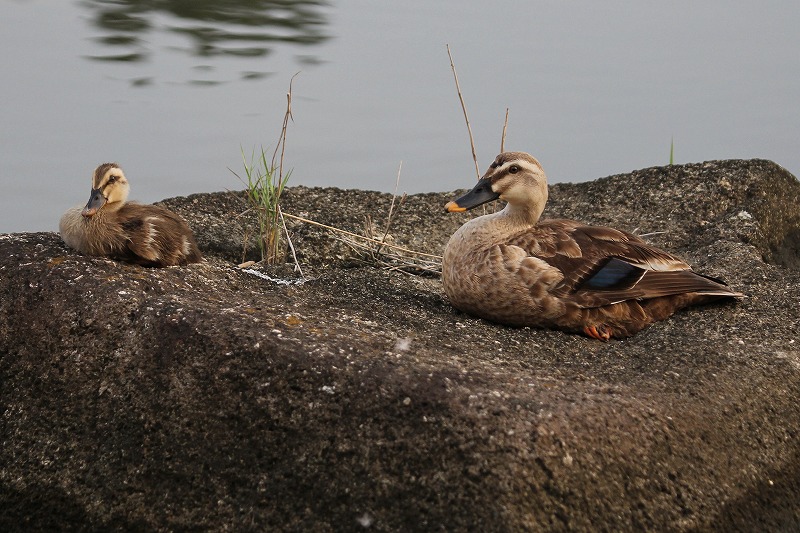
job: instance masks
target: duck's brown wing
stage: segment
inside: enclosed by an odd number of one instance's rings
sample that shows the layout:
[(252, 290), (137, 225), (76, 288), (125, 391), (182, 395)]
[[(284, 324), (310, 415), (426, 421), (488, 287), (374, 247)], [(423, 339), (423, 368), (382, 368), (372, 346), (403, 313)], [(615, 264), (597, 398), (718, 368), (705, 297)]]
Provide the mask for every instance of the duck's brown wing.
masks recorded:
[(202, 257), (189, 227), (178, 215), (166, 209), (157, 206), (133, 204), (128, 204), (120, 210), (120, 223), (127, 236), (126, 260), (146, 266), (162, 266), (181, 265), (200, 261)]
[(685, 293), (698, 293), (710, 295), (737, 296), (721, 281), (694, 273), (685, 261), (648, 244), (632, 234), (611, 228), (599, 226), (589, 226), (570, 220), (547, 220), (513, 238), (510, 243), (520, 247), (562, 272), (563, 280), (549, 292), (554, 295), (569, 300), (581, 307), (599, 307), (633, 299), (640, 300)]

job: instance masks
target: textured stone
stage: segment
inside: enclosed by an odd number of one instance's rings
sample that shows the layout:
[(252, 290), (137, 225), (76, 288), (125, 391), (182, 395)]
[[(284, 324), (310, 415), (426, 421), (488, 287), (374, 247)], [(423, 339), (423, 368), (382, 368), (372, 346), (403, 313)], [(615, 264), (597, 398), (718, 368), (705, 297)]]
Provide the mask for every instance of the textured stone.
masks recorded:
[[(241, 193), (202, 194), (163, 202), (187, 218), (208, 260), (182, 268), (149, 269), (75, 254), (53, 233), (0, 235), (0, 530), (360, 530), (516, 531), (521, 530), (795, 530), (800, 528), (800, 263), (797, 248), (800, 225), (800, 182), (774, 163), (753, 159), (647, 169), (586, 183), (553, 185), (546, 216), (566, 216), (650, 234), (649, 240), (686, 258), (702, 272), (722, 278), (748, 296), (740, 303), (688, 310), (625, 341), (604, 343), (560, 332), (500, 327), (459, 313), (446, 303), (439, 280), (364, 265), (349, 247), (321, 228), (289, 220), (294, 244), (310, 282), (283, 285), (238, 268), (249, 223)], [(379, 193), (298, 187), (289, 189), (283, 210), (352, 231), (363, 231), (366, 215), (382, 235), (392, 196)], [(390, 232), (396, 244), (440, 254), (447, 238), (467, 216), (443, 213), (448, 194), (411, 195), (395, 214)], [(264, 276), (297, 278), (290, 267), (256, 268)]]

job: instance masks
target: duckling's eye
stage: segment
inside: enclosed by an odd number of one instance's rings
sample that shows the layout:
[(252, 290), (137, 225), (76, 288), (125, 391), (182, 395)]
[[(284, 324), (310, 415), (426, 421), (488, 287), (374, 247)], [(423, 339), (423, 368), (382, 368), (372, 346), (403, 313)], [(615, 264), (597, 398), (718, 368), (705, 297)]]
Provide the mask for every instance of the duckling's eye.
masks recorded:
[(520, 169), (521, 168), (517, 165), (511, 165), (509, 168), (509, 173), (514, 174), (518, 173)]
[(114, 183), (117, 179), (117, 177), (112, 175), (112, 176), (109, 177), (108, 182), (110, 184)]

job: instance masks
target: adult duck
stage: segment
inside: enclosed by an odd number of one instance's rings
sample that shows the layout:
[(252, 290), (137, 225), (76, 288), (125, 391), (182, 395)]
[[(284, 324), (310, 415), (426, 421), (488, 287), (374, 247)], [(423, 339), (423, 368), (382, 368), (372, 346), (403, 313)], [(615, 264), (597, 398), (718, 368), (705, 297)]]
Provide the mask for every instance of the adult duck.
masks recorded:
[(499, 212), (478, 217), (466, 222), (450, 239), (444, 251), (442, 274), (444, 290), (453, 306), (469, 314), (503, 324), (551, 328), (582, 333), (600, 340), (627, 337), (687, 306), (741, 296), (719, 280), (693, 272), (687, 263), (625, 231), (562, 219), (540, 220), (548, 197), (546, 176), (539, 162), (526, 152), (500, 153), (471, 191), (446, 205), (446, 211), (461, 212), (497, 199), (506, 201), (507, 205)]
[(191, 230), (183, 219), (173, 212), (158, 206), (126, 202), (130, 189), (128, 181), (119, 165), (115, 163), (104, 163), (97, 167), (93, 176), (90, 198), (84, 208), (76, 207), (69, 210), (61, 217), (60, 232), (63, 240), (69, 247), (88, 255), (103, 256), (147, 266), (158, 267), (189, 264), (201, 261), (202, 257)]

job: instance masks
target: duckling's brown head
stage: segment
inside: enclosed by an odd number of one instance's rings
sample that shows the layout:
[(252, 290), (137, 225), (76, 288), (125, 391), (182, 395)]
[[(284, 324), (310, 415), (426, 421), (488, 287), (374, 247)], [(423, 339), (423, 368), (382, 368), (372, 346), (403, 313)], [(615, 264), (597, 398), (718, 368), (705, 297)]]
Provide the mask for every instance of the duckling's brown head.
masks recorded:
[(505, 200), (513, 211), (526, 212), (534, 221), (540, 217), (546, 203), (548, 195), (546, 176), (539, 162), (529, 154), (522, 152), (505, 152), (498, 155), (474, 188), (462, 197), (448, 203), (445, 207), (448, 212), (458, 212), (467, 210), (497, 199)]
[(114, 210), (118, 209), (126, 202), (129, 192), (129, 184), (122, 170), (117, 163), (103, 163), (95, 169), (92, 182), (92, 189), (90, 194), (90, 198), (81, 214), (85, 217), (89, 218), (97, 214), (101, 209)]

